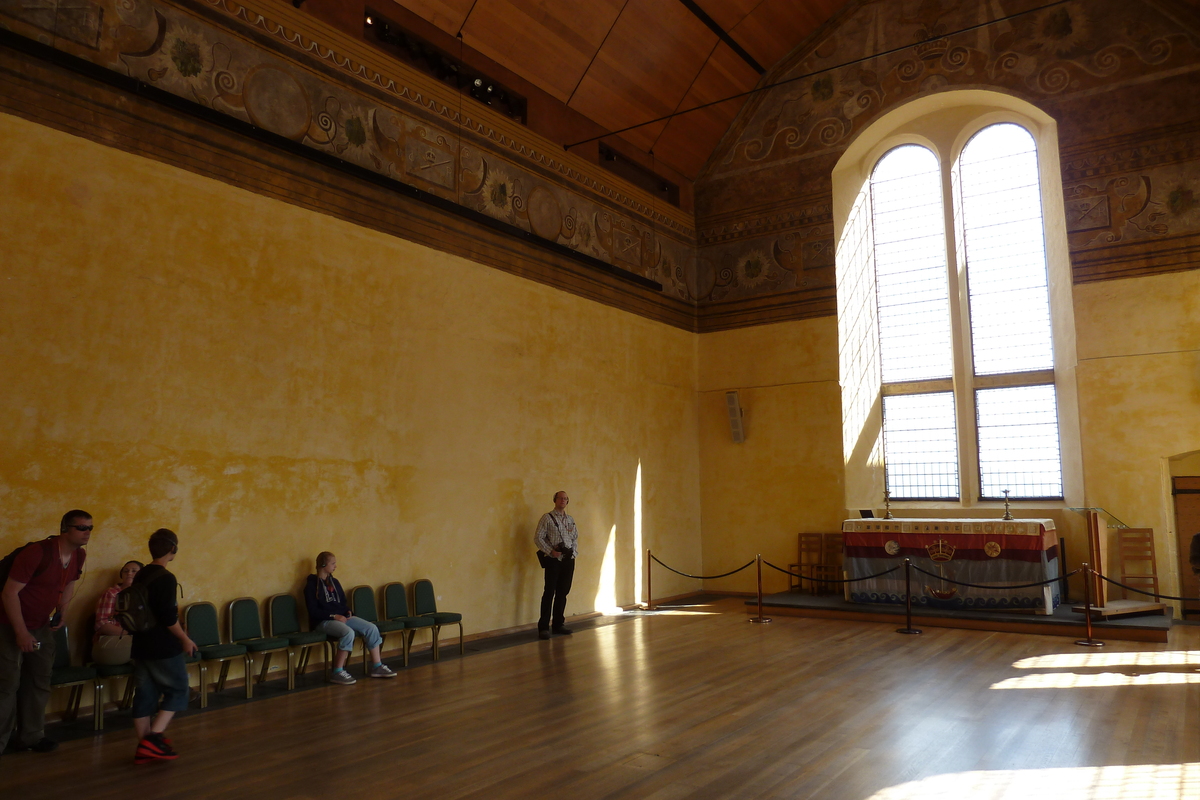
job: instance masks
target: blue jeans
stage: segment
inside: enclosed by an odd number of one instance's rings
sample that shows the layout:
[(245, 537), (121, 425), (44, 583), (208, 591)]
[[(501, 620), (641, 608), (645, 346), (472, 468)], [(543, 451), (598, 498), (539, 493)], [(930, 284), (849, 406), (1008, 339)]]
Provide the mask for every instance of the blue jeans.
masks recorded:
[(339, 638), (338, 649), (349, 652), (353, 649), (354, 637), (356, 633), (362, 637), (368, 650), (379, 646), (382, 642), (382, 637), (376, 625), (364, 619), (357, 617), (348, 617), (345, 623), (334, 620), (327, 620), (317, 624), (317, 630), (329, 636)]
[[(177, 712), (187, 709), (189, 694), (189, 682), (185, 657), (183, 653), (166, 659), (135, 659), (134, 679), (136, 687), (132, 710), (133, 719), (149, 717), (159, 710)], [(158, 702), (161, 694), (162, 702)]]

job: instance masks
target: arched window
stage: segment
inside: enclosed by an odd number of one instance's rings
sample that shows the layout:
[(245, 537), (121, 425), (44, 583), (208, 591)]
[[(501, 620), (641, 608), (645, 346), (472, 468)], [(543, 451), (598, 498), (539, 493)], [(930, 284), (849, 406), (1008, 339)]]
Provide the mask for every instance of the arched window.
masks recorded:
[[(1055, 501), (1065, 497), (1057, 359), (1066, 351), (1073, 368), (1073, 340), (1056, 348), (1055, 314), (1071, 315), (1060, 298), (1054, 313), (1048, 272), (1045, 173), (1031, 128), (988, 108), (975, 108), (975, 117), (947, 108), (943, 97), (938, 110), (921, 118), (910, 110), (900, 125), (849, 151), (834, 174), (835, 200), (848, 210), (839, 231), (838, 284), (848, 508), (877, 489), (876, 474), (893, 499), (967, 504), (1004, 498)], [(1054, 234), (1066, 236), (1061, 220)], [(846, 187), (858, 193), (847, 199)]]
[(1063, 493), (1045, 240), (1036, 146), (1032, 135), (1018, 124), (1000, 123), (981, 129), (965, 146), (954, 171), (956, 217), (961, 218), (960, 248), (966, 268), (970, 318), (969, 349), (974, 378), (981, 498), (999, 499), (1006, 488), (1016, 498), (1061, 498)]
[(870, 182), (881, 381), (884, 389), (883, 403), (884, 440), (888, 487), (894, 498), (957, 499), (959, 486), (954, 397), (945, 384), (954, 376), (945, 226), (940, 165), (931, 150), (917, 145), (904, 145), (887, 152), (874, 167)]

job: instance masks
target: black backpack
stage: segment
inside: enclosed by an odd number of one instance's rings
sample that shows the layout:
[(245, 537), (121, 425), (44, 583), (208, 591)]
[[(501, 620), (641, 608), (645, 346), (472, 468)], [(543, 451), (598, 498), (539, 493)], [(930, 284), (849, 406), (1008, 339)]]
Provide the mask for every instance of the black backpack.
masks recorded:
[(53, 555), (50, 548), (45, 546), (45, 543), (51, 541), (53, 536), (46, 539), (26, 543), (18, 547), (0, 560), (0, 590), (4, 586), (8, 579), (12, 567), (16, 559), (25, 549), (39, 544), (43, 544), (43, 553), (41, 561), (35, 571), (33, 577), (37, 577), (51, 566)]
[(149, 586), (169, 572), (163, 570), (148, 580), (134, 583), (119, 592), (116, 599), (115, 621), (128, 633), (144, 633), (156, 627), (158, 623), (156, 618), (149, 606)]

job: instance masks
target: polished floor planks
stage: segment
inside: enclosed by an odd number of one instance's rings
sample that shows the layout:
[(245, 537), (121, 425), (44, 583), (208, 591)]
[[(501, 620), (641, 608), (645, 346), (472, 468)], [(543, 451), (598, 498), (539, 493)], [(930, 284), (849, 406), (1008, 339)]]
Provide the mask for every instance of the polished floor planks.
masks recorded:
[[(998, 682), (1033, 674), (1197, 677), (1197, 665), (1016, 668), (1016, 661), (1034, 656), (1090, 653), (1066, 638), (932, 628), (920, 636), (898, 636), (893, 625), (784, 617), (762, 626), (748, 624), (740, 600), (728, 600), (675, 613), (648, 615), (577, 634), (414, 668), (392, 681), (361, 681), (354, 687), (333, 686), (183, 718), (169, 732), (183, 756), (173, 763), (134, 767), (132, 734), (122, 731), (64, 744), (54, 755), (25, 754), (0, 758), (0, 792), (6, 797), (63, 797), (63, 781), (88, 798), (309, 797), (574, 798), (866, 798), (904, 796), (904, 784), (915, 781), (912, 797), (941, 797), (926, 783), (940, 775), (981, 771), (998, 793), (1005, 779), (1033, 780), (1057, 800), (1068, 795), (1040, 777), (1104, 766), (1194, 764), (1200, 761), (1200, 684), (998, 689)], [(1111, 642), (1104, 653), (1200, 651), (1200, 628), (1176, 626), (1167, 645)], [(1200, 785), (1185, 782), (1174, 796), (1200, 796)], [(1091, 797), (1150, 797), (1129, 792)]]

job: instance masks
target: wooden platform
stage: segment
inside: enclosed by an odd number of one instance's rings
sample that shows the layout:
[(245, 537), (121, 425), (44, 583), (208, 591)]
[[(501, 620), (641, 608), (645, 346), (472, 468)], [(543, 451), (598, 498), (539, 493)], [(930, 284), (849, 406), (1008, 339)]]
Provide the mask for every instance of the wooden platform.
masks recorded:
[[(79, 796), (93, 800), (299, 799), (332, 797), (611, 800), (1011, 800), (1095, 800), (1097, 786), (1118, 788), (1124, 797), (1196, 797), (1200, 760), (1199, 626), (1177, 625), (1168, 645), (1119, 642), (1094, 652), (1055, 637), (930, 628), (921, 636), (896, 636), (894, 621), (884, 624), (778, 616), (771, 625), (747, 625), (741, 598), (686, 600), (655, 613), (628, 614), (543, 643), (527, 632), (485, 650), (408, 668), (395, 680), (362, 680), (351, 688), (329, 685), (186, 715), (167, 732), (181, 756), (171, 763), (133, 766), (134, 736), (126, 729), (64, 742), (54, 754), (19, 754), (0, 757), (0, 797), (28, 800)], [(1041, 791), (1015, 792), (1028, 783)]]
[[(1150, 601), (1149, 600), (1110, 600), (1103, 606), (1091, 606), (1091, 613), (1094, 619), (1099, 618), (1104, 619), (1139, 614), (1168, 614), (1170, 607), (1166, 604)], [(1085, 613), (1087, 607), (1083, 605), (1072, 605), (1072, 611), (1081, 615)]]
[[(1086, 637), (1085, 616), (1066, 606), (1060, 606), (1053, 615), (996, 611), (951, 611), (931, 609), (913, 609), (914, 628), (937, 627), (1068, 637), (1079, 639)], [(905, 607), (897, 605), (851, 603), (838, 596), (815, 596), (793, 592), (764, 595), (764, 616), (782, 615), (869, 622), (884, 622), (903, 625)], [(1156, 612), (1143, 616), (1093, 620), (1094, 639), (1166, 643), (1172, 620), (1169, 606), (1165, 614)], [(747, 613), (756, 615), (756, 601), (746, 601)]]

